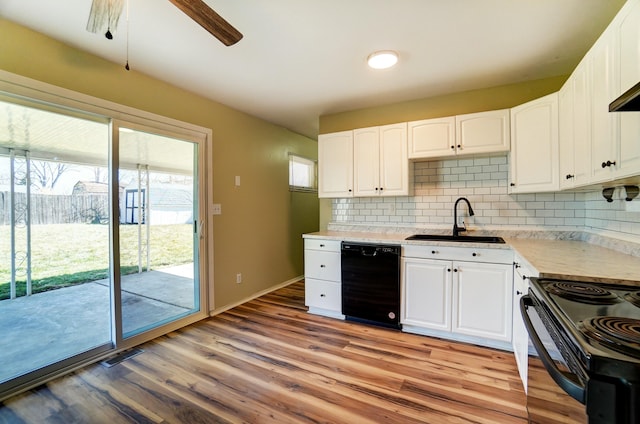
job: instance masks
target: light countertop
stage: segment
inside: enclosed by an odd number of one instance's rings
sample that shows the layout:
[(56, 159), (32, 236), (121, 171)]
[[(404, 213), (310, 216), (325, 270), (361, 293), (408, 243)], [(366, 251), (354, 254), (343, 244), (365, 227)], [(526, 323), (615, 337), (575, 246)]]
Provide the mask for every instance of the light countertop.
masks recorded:
[(476, 247), (506, 249), (510, 248), (529, 265), (536, 270), (541, 278), (558, 278), (597, 282), (633, 284), (640, 286), (640, 257), (631, 255), (583, 241), (576, 241), (549, 239), (504, 237), (507, 244), (465, 243), (458, 243), (427, 241), (408, 241), (404, 239), (413, 234), (407, 233), (392, 233), (337, 231), (322, 231), (304, 235), (305, 238), (315, 238), (345, 240), (355, 242), (399, 244), (406, 245), (414, 244), (421, 245), (442, 245), (462, 247)]

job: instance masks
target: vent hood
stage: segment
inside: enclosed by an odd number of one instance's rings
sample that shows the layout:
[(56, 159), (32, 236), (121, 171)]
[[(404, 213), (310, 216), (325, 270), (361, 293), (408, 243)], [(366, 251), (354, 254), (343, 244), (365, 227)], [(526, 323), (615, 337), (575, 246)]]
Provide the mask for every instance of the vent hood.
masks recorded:
[(640, 111), (640, 82), (639, 82), (615, 100), (609, 104), (609, 112)]

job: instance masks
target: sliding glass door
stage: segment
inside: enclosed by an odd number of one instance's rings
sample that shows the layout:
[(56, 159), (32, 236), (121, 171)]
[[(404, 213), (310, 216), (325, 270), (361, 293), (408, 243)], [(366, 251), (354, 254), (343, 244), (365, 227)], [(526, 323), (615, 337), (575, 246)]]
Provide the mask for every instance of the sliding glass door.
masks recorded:
[(129, 127), (117, 127), (119, 148), (118, 198), (120, 214), (119, 223), (119, 252), (123, 337), (127, 338), (197, 311), (199, 306), (198, 265), (198, 230), (197, 143), (175, 137)]
[(106, 175), (109, 147), (108, 122), (105, 118), (78, 113), (71, 115), (47, 106), (14, 99), (0, 100), (0, 197), (1, 201), (0, 232), (0, 329), (2, 336), (0, 355), (0, 383), (14, 379), (83, 353), (112, 347), (109, 277), (109, 241), (107, 183), (97, 176)]
[(201, 216), (201, 154), (204, 135), (153, 121), (146, 125), (143, 119), (124, 122), (101, 115), (0, 93), (0, 332), (0, 398), (13, 391), (74, 366), (139, 343), (205, 316), (204, 293), (200, 286)]

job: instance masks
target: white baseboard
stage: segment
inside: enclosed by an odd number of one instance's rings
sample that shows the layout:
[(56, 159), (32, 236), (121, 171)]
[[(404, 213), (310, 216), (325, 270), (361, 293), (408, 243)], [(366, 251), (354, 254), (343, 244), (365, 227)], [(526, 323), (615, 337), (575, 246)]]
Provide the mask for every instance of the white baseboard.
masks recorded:
[(256, 293), (250, 296), (237, 302), (220, 307), (209, 311), (209, 316), (214, 316), (218, 314), (222, 313), (235, 307), (255, 299), (271, 292), (287, 286), (295, 282), (300, 281), (304, 279), (304, 275), (302, 275), (289, 280)]

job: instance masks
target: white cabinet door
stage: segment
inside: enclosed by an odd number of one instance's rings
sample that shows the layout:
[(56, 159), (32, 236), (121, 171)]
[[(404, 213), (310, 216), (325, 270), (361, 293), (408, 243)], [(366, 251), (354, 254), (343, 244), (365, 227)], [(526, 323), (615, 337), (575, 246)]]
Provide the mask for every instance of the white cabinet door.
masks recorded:
[(608, 31), (603, 34), (589, 52), (590, 68), (591, 118), (591, 182), (596, 183), (610, 180), (618, 170), (619, 161), (618, 144), (619, 114), (609, 112), (609, 104), (615, 97), (619, 83), (617, 74), (618, 44), (616, 31)]
[(305, 265), (305, 277), (324, 280), (335, 281), (341, 281), (341, 256), (340, 252), (334, 252), (320, 251), (305, 249), (304, 255)]
[(455, 155), (455, 117), (448, 117), (431, 119), (409, 122), (408, 125), (408, 158), (413, 159), (449, 156)]
[(379, 127), (357, 129), (353, 131), (354, 154), (354, 196), (378, 196), (380, 188), (380, 159), (379, 136)]
[(456, 124), (456, 150), (457, 154), (474, 154), (493, 153), (510, 150), (510, 126), (509, 109), (500, 110), (455, 116)]
[(342, 132), (320, 135), (318, 139), (318, 197), (322, 198), (353, 197), (353, 131)]
[(380, 169), (379, 173), (380, 183), (380, 195), (387, 196), (401, 196), (410, 194), (412, 184), (410, 180), (407, 140), (407, 123), (401, 123), (383, 126), (379, 128), (380, 146)]
[(559, 190), (558, 137), (558, 94), (554, 93), (511, 109), (510, 193), (532, 193), (550, 191), (555, 191)]
[[(640, 1), (635, 1), (628, 14), (622, 19), (619, 27), (620, 47), (620, 81), (619, 94), (623, 93), (640, 81)], [(617, 176), (621, 177), (640, 174), (640, 112), (622, 112), (617, 114), (620, 118), (620, 143), (619, 148), (620, 162)]]
[(453, 262), (454, 279), (453, 284), (453, 309), (452, 332), (502, 341), (511, 342), (512, 298), (513, 270), (512, 265), (505, 265), (463, 262)]
[(353, 130), (354, 138), (354, 196), (362, 197), (381, 196), (394, 196), (409, 195), (411, 187), (407, 146), (407, 123), (401, 123), (384, 126)]
[(591, 178), (591, 127), (590, 123), (591, 117), (591, 99), (589, 87), (590, 83), (588, 61), (583, 61), (578, 66), (571, 77), (573, 84), (573, 125), (574, 159), (574, 185), (579, 186), (584, 185), (589, 183)]
[[(521, 380), (526, 392), (527, 388), (528, 347), (529, 343), (529, 337), (521, 314), (520, 305), (520, 298), (528, 292), (528, 280), (516, 269), (514, 273), (513, 313), (512, 318), (513, 327), (512, 332), (512, 345)], [(524, 276), (527, 276), (525, 271)]]
[(558, 94), (559, 124), (559, 184), (561, 189), (568, 189), (574, 187), (575, 183), (575, 155), (573, 129), (574, 122), (573, 115), (573, 80), (571, 76), (560, 90)]
[(445, 331), (451, 331), (451, 310), (452, 262), (426, 259), (412, 259), (403, 260), (403, 303), (402, 324), (411, 325)]
[[(305, 305), (312, 309), (312, 313), (314, 309), (321, 310), (323, 315), (328, 315), (336, 318), (340, 313), (342, 307), (341, 302), (341, 284), (338, 282), (310, 279), (312, 278), (305, 278)], [(334, 311), (333, 314), (328, 311)]]

